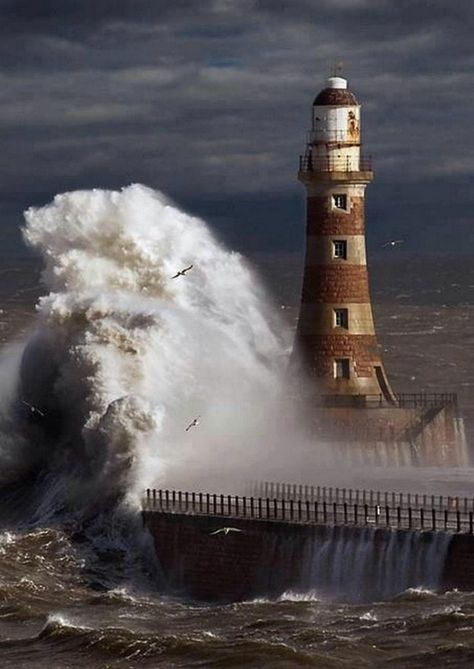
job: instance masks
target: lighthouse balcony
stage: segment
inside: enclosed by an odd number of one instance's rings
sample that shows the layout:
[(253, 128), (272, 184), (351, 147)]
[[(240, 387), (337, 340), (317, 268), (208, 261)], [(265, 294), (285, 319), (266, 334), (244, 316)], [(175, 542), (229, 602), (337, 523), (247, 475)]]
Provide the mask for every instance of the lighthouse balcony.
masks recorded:
[(338, 158), (330, 156), (326, 157), (314, 157), (311, 152), (307, 152), (304, 156), (300, 156), (299, 170), (300, 174), (319, 172), (337, 172), (350, 173), (365, 172), (372, 173), (372, 156), (347, 156), (343, 158)]

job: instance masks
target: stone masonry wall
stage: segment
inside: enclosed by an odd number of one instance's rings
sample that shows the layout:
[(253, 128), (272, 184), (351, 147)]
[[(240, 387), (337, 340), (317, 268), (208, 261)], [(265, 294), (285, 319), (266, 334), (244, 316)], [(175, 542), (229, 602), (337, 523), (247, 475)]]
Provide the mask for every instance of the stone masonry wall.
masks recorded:
[[(143, 511), (144, 522), (152, 536), (166, 586), (173, 593), (199, 600), (214, 601), (239, 601), (258, 596), (277, 596), (294, 587), (300, 582), (307, 541), (318, 535), (322, 539), (334, 530), (330, 526), (295, 524), (260, 520), (226, 519), (222, 517), (179, 514)], [(474, 535), (452, 535), (442, 574), (442, 587), (474, 591)], [(379, 546), (385, 546), (391, 537), (390, 531), (379, 529), (373, 537)], [(218, 529), (228, 524), (242, 532), (212, 534)], [(365, 527), (350, 527), (354, 536), (365, 531)], [(426, 532), (422, 535), (429, 539), (431, 532)]]

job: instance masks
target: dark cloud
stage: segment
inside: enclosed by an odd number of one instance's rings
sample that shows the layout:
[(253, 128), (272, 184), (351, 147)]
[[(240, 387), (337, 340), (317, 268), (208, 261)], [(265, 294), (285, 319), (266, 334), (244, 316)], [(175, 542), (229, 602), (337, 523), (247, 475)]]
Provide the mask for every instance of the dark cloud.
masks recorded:
[(233, 245), (280, 249), (302, 247), (302, 190), (295, 178), (298, 155), (303, 149), (311, 102), (333, 63), (342, 60), (351, 84), (363, 106), (365, 149), (375, 157), (376, 181), (368, 191), (370, 242), (375, 245), (387, 234), (403, 230), (409, 238), (407, 246), (444, 250), (446, 222), (456, 233), (448, 237), (452, 246), (470, 234), (469, 214), (474, 196), (468, 185), (474, 171), (473, 145), (470, 121), (474, 102), (472, 36), (474, 10), (470, 0), (295, 0), (290, 2), (275, 0), (90, 0), (0, 0), (0, 131), (2, 136), (0, 198), (4, 205), (2, 226), (19, 224), (19, 211), (26, 205), (45, 201), (61, 190), (88, 187), (115, 187), (139, 180), (166, 191), (185, 206), (209, 217)]

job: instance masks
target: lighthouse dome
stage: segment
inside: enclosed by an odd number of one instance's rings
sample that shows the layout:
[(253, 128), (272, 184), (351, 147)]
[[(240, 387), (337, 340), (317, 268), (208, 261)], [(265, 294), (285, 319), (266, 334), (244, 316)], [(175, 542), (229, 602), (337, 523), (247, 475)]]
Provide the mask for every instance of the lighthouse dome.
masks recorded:
[(352, 92), (347, 87), (347, 80), (342, 77), (334, 76), (327, 79), (326, 86), (316, 97), (313, 103), (313, 106), (323, 106), (327, 105), (342, 106), (349, 106), (358, 105), (357, 100)]

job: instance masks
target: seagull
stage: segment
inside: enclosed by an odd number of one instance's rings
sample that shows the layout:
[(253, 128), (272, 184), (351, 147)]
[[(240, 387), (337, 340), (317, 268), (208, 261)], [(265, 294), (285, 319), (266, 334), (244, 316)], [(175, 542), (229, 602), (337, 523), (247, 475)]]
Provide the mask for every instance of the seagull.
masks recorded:
[(185, 276), (185, 274), (193, 268), (193, 267), (192, 263), (191, 265), (179, 271), (173, 276), (170, 278), (174, 279), (179, 277), (180, 276)]
[(383, 244), (382, 243), (382, 248), (384, 248), (388, 246), (394, 247), (395, 246), (404, 243), (405, 240), (401, 239), (397, 240), (390, 240)]
[(38, 414), (43, 417), (45, 417), (45, 415), (41, 410), (34, 406), (24, 400), (21, 400), (22, 403), (29, 408), (31, 413), (34, 414)]
[(195, 427), (199, 425), (199, 420), (200, 416), (198, 416), (187, 426), (185, 430), (186, 432), (190, 430), (193, 427)]
[(212, 535), (216, 535), (222, 533), (227, 536), (230, 532), (234, 532), (241, 533), (244, 531), (240, 529), (233, 527), (222, 527), (213, 532), (210, 533), (212, 537)]

